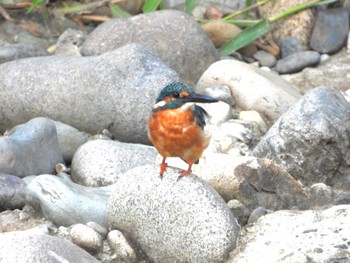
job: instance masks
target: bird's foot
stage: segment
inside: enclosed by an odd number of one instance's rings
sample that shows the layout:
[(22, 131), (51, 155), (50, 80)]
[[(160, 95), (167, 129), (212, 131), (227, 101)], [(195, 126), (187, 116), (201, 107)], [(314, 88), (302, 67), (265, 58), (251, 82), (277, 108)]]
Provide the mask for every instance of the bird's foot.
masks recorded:
[(160, 178), (163, 179), (163, 176), (167, 166), (167, 162), (166, 164), (164, 161), (161, 163), (160, 174)]
[(181, 172), (181, 173), (177, 179), (178, 182), (179, 180), (187, 175), (192, 173), (192, 170), (190, 169), (186, 170), (185, 170)]

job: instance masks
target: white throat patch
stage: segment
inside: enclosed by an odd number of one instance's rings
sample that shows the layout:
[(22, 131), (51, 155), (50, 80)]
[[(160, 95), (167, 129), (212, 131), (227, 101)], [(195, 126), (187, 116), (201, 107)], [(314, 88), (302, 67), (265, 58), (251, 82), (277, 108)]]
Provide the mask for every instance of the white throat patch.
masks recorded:
[(167, 103), (165, 101), (161, 101), (157, 103), (152, 107), (155, 109), (163, 106)]
[(193, 108), (195, 104), (196, 103), (190, 102), (188, 102), (184, 104), (179, 108), (184, 111), (191, 109), (193, 109)]

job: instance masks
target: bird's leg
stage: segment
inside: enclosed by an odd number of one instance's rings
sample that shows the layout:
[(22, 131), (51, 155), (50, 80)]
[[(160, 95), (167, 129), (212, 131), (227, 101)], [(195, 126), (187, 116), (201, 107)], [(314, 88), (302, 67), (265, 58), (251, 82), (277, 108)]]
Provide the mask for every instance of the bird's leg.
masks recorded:
[(163, 157), (163, 158), (160, 169), (160, 177), (163, 178), (163, 175), (166, 169), (167, 165), (166, 161), (165, 163), (166, 157)]
[(187, 175), (191, 173), (192, 173), (191, 166), (192, 168), (193, 162), (188, 162), (189, 166), (187, 170), (182, 171), (179, 177), (178, 176), (178, 180)]

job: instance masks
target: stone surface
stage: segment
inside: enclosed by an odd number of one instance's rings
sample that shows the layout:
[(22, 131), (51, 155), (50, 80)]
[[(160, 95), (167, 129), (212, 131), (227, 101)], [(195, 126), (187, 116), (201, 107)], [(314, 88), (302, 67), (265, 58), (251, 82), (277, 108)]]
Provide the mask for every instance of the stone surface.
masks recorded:
[(253, 121), (257, 123), (262, 134), (266, 133), (267, 129), (267, 125), (266, 123), (258, 112), (254, 111), (241, 111), (239, 114), (238, 118), (239, 120), (248, 121)]
[(0, 64), (6, 62), (23, 58), (41, 56), (47, 56), (48, 54), (44, 49), (38, 46), (25, 44), (11, 44), (13, 45), (3, 46), (5, 47), (0, 47)]
[(312, 51), (305, 51), (301, 52), (292, 54), (285, 58), (279, 60), (276, 65), (275, 69), (279, 74), (294, 73), (300, 71), (305, 68), (317, 65), (320, 61), (320, 55), (318, 52)]
[(70, 236), (73, 243), (92, 253), (95, 253), (101, 250), (102, 250), (103, 242), (102, 236), (98, 233), (92, 228), (86, 225), (82, 224), (75, 224), (77, 225), (73, 225), (70, 231)]
[[(310, 186), (315, 183), (324, 183), (328, 185), (335, 185), (340, 174), (348, 174), (347, 170), (350, 163), (350, 154), (349, 150), (350, 136), (350, 105), (345, 99), (341, 93), (333, 89), (326, 87), (319, 87), (310, 91), (297, 103), (286, 112), (269, 130), (257, 145), (253, 151), (253, 155), (270, 159), (285, 168), (293, 177), (298, 179), (304, 184)], [(349, 183), (343, 185), (344, 189), (349, 189)]]
[(261, 50), (260, 50), (254, 54), (253, 57), (258, 61), (259, 61), (260, 66), (264, 66), (271, 67), (275, 66), (275, 65), (277, 61), (275, 57), (271, 54), (265, 51)]
[(131, 44), (99, 56), (87, 57), (64, 57), (54, 56), (22, 59), (18, 61), (5, 63), (0, 65), (0, 91), (4, 100), (0, 107), (0, 131), (26, 121), (37, 116), (46, 116), (74, 127), (82, 131), (96, 134), (107, 127), (117, 140), (147, 143), (147, 120), (153, 104), (160, 90), (169, 83), (178, 80), (176, 73), (168, 68), (160, 59), (152, 54), (142, 46), (137, 44)]
[(124, 235), (120, 231), (116, 230), (113, 230), (109, 232), (107, 237), (107, 241), (113, 253), (115, 254), (116, 258), (122, 260), (126, 262), (137, 262), (137, 259), (136, 254), (133, 248), (132, 248), (127, 240)]
[(304, 92), (319, 86), (326, 86), (334, 88), (340, 91), (344, 91), (349, 89), (350, 77), (350, 54), (346, 53), (346, 50), (343, 50), (333, 55), (328, 60), (320, 64), (315, 68), (305, 68), (302, 72), (294, 74), (290, 74), (282, 75), (282, 78), (299, 89)]
[(55, 173), (55, 165), (64, 161), (59, 147), (56, 128), (54, 122), (45, 118), (36, 118), (29, 121), (14, 133), (7, 137), (0, 137), (0, 172), (23, 177), (30, 175), (37, 175), (45, 173)]
[(35, 209), (44, 215), (48, 219), (60, 226), (68, 226), (79, 223), (86, 223), (93, 221), (107, 228), (107, 201), (110, 195), (110, 190), (108, 187), (92, 188), (82, 186), (74, 183), (66, 176), (61, 173), (61, 176), (43, 175), (38, 176), (30, 181), (26, 188), (26, 201)]
[(206, 88), (203, 94), (209, 96), (213, 97), (230, 105), (231, 107), (235, 105), (235, 103), (231, 95), (231, 91), (230, 91), (229, 87), (225, 86), (212, 86), (214, 87), (210, 87)]
[(183, 81), (191, 84), (195, 84), (204, 70), (211, 64), (219, 59), (219, 54), (205, 32), (201, 28), (199, 24), (190, 16), (182, 12), (171, 10), (163, 10), (161, 11), (138, 15), (127, 19), (114, 19), (104, 23), (97, 27), (93, 32), (89, 34), (81, 49), (82, 55), (96, 55), (122, 46), (129, 43), (142, 43), (156, 55), (160, 57), (164, 62), (178, 73)]
[(350, 261), (349, 244), (348, 246), (350, 231), (348, 226), (350, 218), (350, 205), (342, 205), (323, 210), (291, 211), (280, 211), (263, 216), (254, 225), (248, 225), (242, 229), (239, 240), (238, 247), (231, 253), (229, 263), (255, 263), (259, 254), (259, 262), (299, 263), (316, 262), (335, 262), (344, 263)]
[(213, 64), (204, 72), (195, 89), (201, 94), (207, 87), (214, 86), (225, 86), (229, 87), (237, 106), (244, 110), (255, 110), (267, 117), (267, 120), (274, 121), (301, 97), (300, 92), (278, 76), (242, 62), (233, 60), (222, 60)]
[(347, 37), (349, 33), (349, 13), (347, 9), (341, 8), (333, 8), (331, 9), (319, 10), (316, 19), (314, 28), (311, 36), (310, 43), (310, 48), (318, 52), (323, 53), (333, 53), (337, 51), (345, 45)]
[(12, 210), (17, 208), (21, 208), (25, 205), (25, 201), (22, 195), (24, 193), (25, 183), (19, 178), (15, 176), (6, 174), (1, 174), (0, 172), (0, 211), (3, 211), (7, 209), (11, 209)]
[(50, 263), (65, 262), (88, 263), (98, 263), (99, 261), (82, 249), (67, 241), (56, 237), (42, 234), (37, 234), (26, 231), (15, 231), (17, 232), (3, 233), (0, 234), (0, 261), (4, 263), (16, 262), (31, 263), (43, 262)]
[(86, 143), (80, 147), (74, 156), (71, 167), (72, 180), (79, 184), (96, 187), (97, 186), (104, 186), (113, 184), (127, 171), (135, 167), (153, 163), (157, 156), (157, 152), (154, 147), (147, 146), (139, 144), (134, 144), (122, 143), (110, 140), (94, 140)]
[(159, 176), (159, 166), (144, 166), (129, 170), (114, 186), (112, 195), (108, 202), (110, 229), (117, 229), (121, 231), (139, 246), (152, 262), (222, 262), (230, 251), (234, 248), (235, 240), (239, 227), (229, 208), (215, 190), (194, 175), (189, 175), (177, 181), (180, 171), (168, 168), (162, 180)]
[[(274, 39), (279, 45), (281, 40), (289, 36), (293, 36), (299, 39), (303, 46), (307, 47), (311, 33), (313, 28), (315, 17), (314, 12), (310, 9), (306, 9), (295, 14), (279, 20), (273, 23), (271, 23), (273, 40)], [(313, 0), (278, 0), (280, 1), (267, 2), (266, 4), (259, 6), (258, 10), (261, 18), (269, 18), (291, 8), (292, 8), (300, 4), (311, 2)]]
[(305, 51), (303, 45), (302, 47), (301, 41), (297, 38), (293, 36), (289, 36), (281, 40), (280, 46), (281, 50), (281, 57), (284, 58), (285, 58), (292, 54), (297, 53), (304, 51)]
[(57, 43), (56, 44), (55, 55), (66, 56), (81, 56), (79, 49), (79, 48), (83, 43), (85, 41), (86, 35), (82, 31), (69, 28), (68, 29), (64, 31), (58, 39)]

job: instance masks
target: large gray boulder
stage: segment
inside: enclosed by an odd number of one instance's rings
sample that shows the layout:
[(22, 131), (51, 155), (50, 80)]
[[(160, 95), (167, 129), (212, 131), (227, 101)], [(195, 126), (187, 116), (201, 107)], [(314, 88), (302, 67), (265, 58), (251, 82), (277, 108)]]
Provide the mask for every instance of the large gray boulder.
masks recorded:
[(183, 81), (194, 85), (198, 80), (201, 75), (211, 64), (219, 59), (219, 54), (214, 45), (207, 35), (193, 18), (185, 13), (174, 10), (164, 10), (146, 14), (142, 14), (129, 18), (115, 19), (105, 22), (96, 28), (87, 38), (82, 47), (81, 51), (83, 55), (94, 55), (103, 53), (120, 47), (129, 43), (142, 43), (155, 54), (159, 56), (163, 61), (178, 73)]
[(169, 167), (161, 180), (159, 174), (159, 166), (148, 166), (134, 168), (122, 176), (114, 186), (108, 205), (108, 220), (111, 229), (117, 229), (121, 231), (140, 247), (152, 262), (196, 262), (207, 263), (222, 262), (230, 251), (234, 248), (239, 229), (238, 223), (224, 201), (213, 188), (193, 174), (177, 180), (180, 172)]
[(99, 56), (85, 57), (62, 57), (56, 56), (31, 58), (0, 64), (0, 89), (2, 100), (0, 107), (0, 132), (17, 124), (25, 122), (34, 117), (45, 116), (72, 126), (82, 131), (93, 133), (101, 132), (105, 128), (109, 128), (110, 132), (118, 139), (123, 141), (144, 143), (148, 142), (146, 129), (149, 113), (160, 90), (169, 83), (178, 80), (177, 74), (166, 66), (160, 59), (152, 54), (142, 46), (137, 44), (131, 44)]
[(345, 99), (341, 93), (331, 88), (325, 87), (320, 87), (310, 91), (297, 103), (278, 119), (261, 140), (253, 151), (253, 155), (266, 158), (272, 160), (284, 168), (295, 178), (299, 180), (305, 185), (310, 186), (315, 183), (324, 183), (330, 185), (337, 185), (338, 180), (345, 179), (338, 185), (344, 189), (349, 189), (350, 183), (350, 179), (347, 173), (350, 162), (350, 105)]

